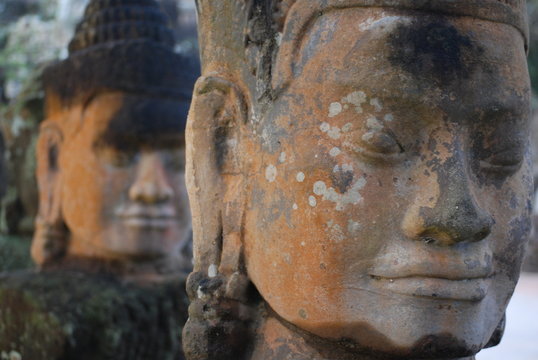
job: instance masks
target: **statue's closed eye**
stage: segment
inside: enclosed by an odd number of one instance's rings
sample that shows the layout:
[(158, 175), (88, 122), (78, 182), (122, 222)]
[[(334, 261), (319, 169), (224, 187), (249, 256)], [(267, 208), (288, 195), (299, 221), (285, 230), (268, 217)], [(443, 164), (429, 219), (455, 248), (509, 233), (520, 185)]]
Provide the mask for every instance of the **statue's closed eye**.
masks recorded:
[(393, 133), (385, 130), (376, 130), (371, 130), (363, 134), (360, 140), (359, 140), (355, 149), (359, 154), (369, 160), (391, 161), (389, 162), (397, 161), (404, 150), (402, 146), (397, 140)]
[(492, 153), (491, 155), (484, 159), (480, 161), (480, 165), (481, 169), (488, 172), (497, 173), (501, 175), (504, 174), (511, 174), (516, 172), (521, 166), (523, 162), (524, 157), (522, 152), (519, 148), (515, 147)]
[(135, 163), (137, 159), (137, 153), (133, 151), (125, 151), (119, 150), (109, 147), (102, 147), (98, 152), (99, 159), (109, 165), (119, 168), (129, 167)]

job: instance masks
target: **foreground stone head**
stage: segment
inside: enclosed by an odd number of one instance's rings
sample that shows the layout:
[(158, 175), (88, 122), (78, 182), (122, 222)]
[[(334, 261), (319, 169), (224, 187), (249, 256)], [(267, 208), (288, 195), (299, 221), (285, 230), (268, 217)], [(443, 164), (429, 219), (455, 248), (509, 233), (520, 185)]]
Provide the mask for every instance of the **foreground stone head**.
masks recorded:
[[(368, 359), (373, 356), (440, 359), (469, 357), (500, 339), (505, 309), (516, 283), (529, 227), (531, 180), (528, 149), (529, 83), (526, 62), (526, 27), (523, 1), (336, 1), (198, 1), (203, 73), (196, 87), (187, 135), (187, 169), (195, 238), (195, 273), (190, 277), (191, 315), (184, 334), (185, 349), (191, 359), (214, 359), (232, 356), (260, 359)], [(251, 347), (245, 347), (244, 335), (252, 335)], [(260, 296), (248, 291), (251, 282)]]
[(66, 60), (47, 69), (44, 75), (47, 102), (46, 119), (41, 129), (38, 145), (38, 173), (40, 196), (40, 208), (32, 254), (36, 262), (43, 266), (58, 264), (70, 259), (81, 262), (99, 260), (114, 262), (127, 266), (128, 272), (141, 273), (159, 273), (174, 272), (190, 267), (190, 259), (181, 255), (190, 238), (190, 215), (184, 181), (184, 128), (197, 66), (172, 51), (173, 38), (157, 5), (154, 0), (109, 2), (95, 0), (90, 3), (69, 47), (70, 55)]

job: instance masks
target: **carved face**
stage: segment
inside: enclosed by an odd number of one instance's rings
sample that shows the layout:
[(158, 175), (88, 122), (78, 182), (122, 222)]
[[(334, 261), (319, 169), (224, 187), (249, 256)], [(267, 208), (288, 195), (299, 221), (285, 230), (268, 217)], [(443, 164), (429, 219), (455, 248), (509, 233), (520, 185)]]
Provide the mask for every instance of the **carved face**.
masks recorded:
[(180, 119), (170, 118), (170, 109), (179, 106), (177, 102), (117, 93), (99, 95), (84, 109), (80, 120), (64, 141), (59, 158), (59, 167), (62, 177), (61, 193), (63, 217), (71, 235), (69, 253), (74, 255), (107, 258), (159, 258), (178, 255), (179, 247), (187, 241), (190, 231), (190, 216), (184, 178), (184, 132)]
[(256, 132), (257, 146), (246, 157), (253, 159), (248, 188), (245, 243), (248, 274), (268, 304), (285, 320), (320, 337), (347, 340), (373, 351), (405, 355), (442, 355), (442, 348), (454, 357), (477, 353), (486, 343), (500, 321), (517, 280), (529, 222), (531, 182), (527, 149), (527, 131), (529, 86), (522, 35), (511, 26), (462, 17), (453, 18), (375, 9), (350, 9), (328, 13), (317, 19), (300, 44), (294, 64), (295, 80), (277, 99)]

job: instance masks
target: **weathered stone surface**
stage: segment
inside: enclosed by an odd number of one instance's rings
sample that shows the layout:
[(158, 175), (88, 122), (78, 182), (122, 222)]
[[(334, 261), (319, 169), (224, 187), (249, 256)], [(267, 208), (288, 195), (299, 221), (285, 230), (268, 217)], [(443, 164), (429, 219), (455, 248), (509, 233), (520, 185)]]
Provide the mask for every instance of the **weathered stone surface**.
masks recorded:
[(45, 360), (64, 360), (105, 359), (146, 360), (155, 359), (183, 360), (180, 336), (186, 315), (187, 300), (184, 294), (184, 282), (180, 279), (143, 285), (123, 282), (113, 277), (73, 271), (55, 272), (22, 272), (0, 275), (0, 353), (18, 352), (22, 359)]
[(526, 61), (527, 33), (524, 1), (413, 1), (355, 0), (223, 1), (199, 0), (198, 5), (203, 74), (196, 86), (187, 132), (187, 176), (193, 218), (195, 267), (187, 285), (192, 303), (184, 333), (184, 348), (188, 359), (459, 359), (472, 359), (479, 350), (500, 341), (506, 305), (517, 282), (530, 226), (532, 183), (531, 161), (528, 149), (530, 87)]
[(69, 46), (70, 56), (65, 60), (50, 66), (44, 71), (43, 80), (46, 96), (46, 120), (41, 126), (37, 148), (38, 166), (37, 170), (40, 192), (40, 208), (32, 250), (33, 258), (40, 267), (55, 266), (73, 258), (104, 260), (124, 263), (124, 268), (139, 276), (165, 276), (172, 273), (182, 274), (191, 267), (189, 244), (191, 237), (190, 215), (184, 181), (184, 130), (192, 89), (197, 73), (197, 64), (190, 59), (173, 52), (173, 34), (166, 24), (166, 18), (154, 0), (146, 0), (137, 2), (123, 1), (112, 3), (96, 0), (90, 2)]

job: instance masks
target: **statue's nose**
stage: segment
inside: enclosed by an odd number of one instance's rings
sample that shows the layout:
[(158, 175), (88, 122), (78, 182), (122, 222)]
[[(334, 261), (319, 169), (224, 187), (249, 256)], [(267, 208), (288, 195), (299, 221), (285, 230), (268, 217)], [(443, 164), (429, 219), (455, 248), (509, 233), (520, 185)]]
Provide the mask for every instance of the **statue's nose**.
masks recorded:
[(137, 166), (136, 178), (129, 190), (129, 196), (131, 200), (151, 204), (163, 202), (170, 200), (173, 195), (173, 190), (167, 178), (163, 163), (158, 154), (150, 152), (151, 153), (143, 153)]
[(484, 239), (490, 234), (494, 221), (490, 214), (480, 207), (472, 191), (472, 184), (466, 169), (465, 161), (456, 154), (441, 165), (434, 172), (436, 176), (428, 177), (419, 187), (419, 193), (407, 211), (402, 224), (403, 231), (408, 238), (415, 240), (421, 240), (428, 244), (434, 244), (444, 246), (449, 246), (464, 242), (476, 242)]

